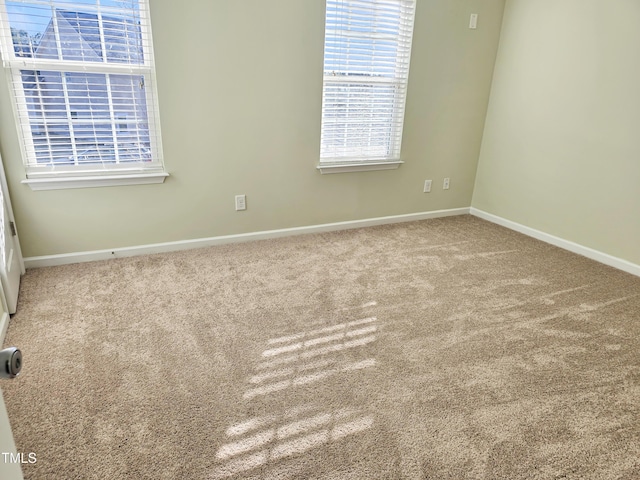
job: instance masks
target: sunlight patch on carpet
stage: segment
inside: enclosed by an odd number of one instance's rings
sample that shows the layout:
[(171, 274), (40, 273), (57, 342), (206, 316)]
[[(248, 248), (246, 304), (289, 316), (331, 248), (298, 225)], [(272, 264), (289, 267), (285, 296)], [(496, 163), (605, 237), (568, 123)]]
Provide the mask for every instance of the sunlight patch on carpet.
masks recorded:
[[(263, 430), (225, 444), (218, 449), (216, 456), (222, 463), (212, 472), (211, 479), (221, 479), (252, 470), (273, 461), (304, 453), (322, 446), (371, 429), (374, 425), (374, 417), (354, 408), (343, 408), (330, 413), (321, 411), (317, 407), (305, 406), (306, 408), (293, 409), (278, 417), (253, 419), (230, 426), (227, 432), (236, 435), (238, 431), (248, 433), (252, 426), (260, 425)], [(309, 409), (315, 410), (314, 414), (290, 421), (296, 410), (309, 412)]]

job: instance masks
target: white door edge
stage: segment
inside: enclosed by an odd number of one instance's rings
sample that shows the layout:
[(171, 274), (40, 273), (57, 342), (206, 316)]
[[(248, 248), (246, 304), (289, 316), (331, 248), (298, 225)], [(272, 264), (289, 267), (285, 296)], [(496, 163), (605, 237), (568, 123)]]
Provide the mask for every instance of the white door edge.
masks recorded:
[(0, 187), (4, 193), (5, 206), (8, 213), (9, 221), (12, 222), (16, 231), (16, 235), (14, 239), (14, 247), (16, 251), (18, 262), (20, 266), (21, 274), (25, 274), (25, 267), (19, 239), (17, 233), (17, 227), (14, 215), (7, 182), (2, 157), (0, 154)]

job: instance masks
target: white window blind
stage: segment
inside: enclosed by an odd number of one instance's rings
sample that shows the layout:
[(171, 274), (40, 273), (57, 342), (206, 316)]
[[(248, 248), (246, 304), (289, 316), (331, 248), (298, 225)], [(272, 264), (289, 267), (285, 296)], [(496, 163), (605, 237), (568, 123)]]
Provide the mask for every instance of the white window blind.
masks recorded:
[(415, 8), (415, 0), (326, 0), (326, 15), (321, 144), (320, 164), (379, 162), (400, 160), (401, 146)]
[(154, 82), (155, 77), (147, 0), (0, 0), (0, 39), (3, 64), (10, 72), (16, 116), (23, 147), (23, 156), (28, 178), (102, 174), (120, 175), (133, 172), (163, 172), (157, 103)]

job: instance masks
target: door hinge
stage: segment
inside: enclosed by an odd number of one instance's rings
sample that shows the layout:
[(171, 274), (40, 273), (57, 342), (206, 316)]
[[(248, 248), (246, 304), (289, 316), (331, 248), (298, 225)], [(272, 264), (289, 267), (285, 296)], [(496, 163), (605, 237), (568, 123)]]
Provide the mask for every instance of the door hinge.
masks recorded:
[(11, 233), (12, 236), (16, 236), (17, 234), (14, 222), (10, 220), (9, 225)]

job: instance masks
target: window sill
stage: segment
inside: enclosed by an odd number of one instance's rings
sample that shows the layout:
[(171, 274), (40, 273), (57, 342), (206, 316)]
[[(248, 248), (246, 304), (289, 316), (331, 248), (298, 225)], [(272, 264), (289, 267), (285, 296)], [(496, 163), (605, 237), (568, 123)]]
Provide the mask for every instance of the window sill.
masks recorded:
[(397, 161), (381, 162), (368, 162), (356, 163), (334, 164), (319, 164), (317, 168), (322, 174), (347, 173), (364, 171), (387, 170), (396, 169), (405, 162), (398, 160)]
[(156, 184), (163, 183), (170, 174), (163, 172), (159, 173), (145, 173), (104, 176), (54, 177), (46, 178), (29, 178), (22, 181), (23, 184), (27, 184), (33, 191), (46, 190), (50, 190), (115, 186), (149, 184)]

